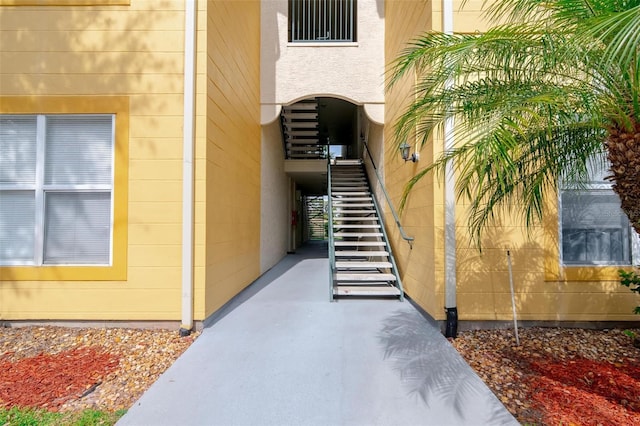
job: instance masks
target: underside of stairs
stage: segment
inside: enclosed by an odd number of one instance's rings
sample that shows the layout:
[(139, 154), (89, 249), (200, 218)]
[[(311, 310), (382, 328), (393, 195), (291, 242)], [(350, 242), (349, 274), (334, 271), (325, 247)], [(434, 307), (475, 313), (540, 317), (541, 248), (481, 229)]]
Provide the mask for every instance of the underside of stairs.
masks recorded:
[(329, 188), (330, 208), (329, 241), (331, 276), (331, 299), (343, 297), (388, 297), (403, 300), (404, 296), (401, 282), (375, 198), (370, 189), (361, 160), (333, 160), (329, 166)]
[(318, 125), (318, 103), (316, 99), (301, 101), (289, 106), (284, 106), (281, 118), (285, 144), (286, 159), (299, 159), (303, 160), (322, 159), (326, 158), (327, 148), (320, 141)]

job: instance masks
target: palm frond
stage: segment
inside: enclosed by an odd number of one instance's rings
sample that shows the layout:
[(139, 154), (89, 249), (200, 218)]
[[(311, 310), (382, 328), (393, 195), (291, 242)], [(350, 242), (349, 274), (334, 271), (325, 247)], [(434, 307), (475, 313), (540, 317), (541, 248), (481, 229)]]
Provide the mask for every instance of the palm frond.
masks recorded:
[(455, 121), (454, 137), (459, 144), (414, 176), (404, 187), (400, 208), (404, 209), (411, 190), (422, 177), (431, 172), (444, 173), (446, 164), (454, 162), (458, 197), (470, 202), (469, 226), (478, 243), (481, 231), (494, 217), (495, 213), (504, 209), (521, 214), (526, 224), (530, 225), (540, 220), (543, 213), (544, 197), (555, 192), (558, 180), (577, 181), (586, 177), (588, 157), (603, 152), (607, 129), (614, 127), (630, 128), (640, 114), (640, 0), (499, 0), (485, 4), (488, 16), (503, 23), (482, 34), (457, 34), (425, 33), (413, 40), (391, 65), (388, 89), (410, 74), (416, 78), (411, 102), (395, 123), (394, 136), (398, 144), (415, 134), (421, 146), (430, 143), (432, 134), (443, 131), (445, 120), (450, 117)]
[(576, 36), (585, 43), (595, 43), (602, 45), (603, 53), (601, 60), (604, 67), (615, 67), (621, 70), (627, 69), (631, 66), (637, 66), (637, 62), (640, 55), (640, 4), (622, 12), (613, 11), (588, 20), (581, 25)]

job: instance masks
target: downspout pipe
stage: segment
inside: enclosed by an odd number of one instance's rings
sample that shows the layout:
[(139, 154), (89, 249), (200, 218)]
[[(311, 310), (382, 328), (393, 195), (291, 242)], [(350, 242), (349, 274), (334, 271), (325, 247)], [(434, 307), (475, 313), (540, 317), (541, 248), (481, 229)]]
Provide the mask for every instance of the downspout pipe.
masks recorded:
[(194, 229), (194, 170), (193, 166), (194, 158), (195, 90), (195, 68), (196, 16), (196, 0), (185, 0), (184, 64), (183, 147), (183, 180), (182, 221), (182, 263), (181, 326), (179, 332), (182, 337), (191, 334), (193, 327), (194, 294), (193, 287), (193, 251)]
[[(455, 185), (454, 166), (450, 160), (445, 167), (445, 191), (444, 195), (445, 235), (445, 303), (446, 319), (445, 336), (453, 338), (457, 336), (458, 319), (456, 289), (456, 239), (455, 216)], [(453, 34), (453, 0), (442, 0), (443, 18), (443, 33), (448, 34)], [(444, 125), (444, 149), (447, 153), (454, 148), (455, 141), (454, 136), (454, 116), (447, 116)], [(446, 82), (447, 87), (453, 87), (454, 81), (451, 79)]]

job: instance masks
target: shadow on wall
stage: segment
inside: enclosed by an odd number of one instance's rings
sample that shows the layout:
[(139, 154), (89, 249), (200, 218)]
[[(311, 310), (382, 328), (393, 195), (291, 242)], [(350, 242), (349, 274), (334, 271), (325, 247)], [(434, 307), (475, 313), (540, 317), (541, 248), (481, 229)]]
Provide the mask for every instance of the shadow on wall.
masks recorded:
[[(387, 318), (379, 335), (380, 342), (383, 347), (385, 359), (391, 360), (403, 383), (410, 393), (417, 394), (427, 406), (439, 399), (444, 405), (452, 407), (459, 418), (479, 424), (514, 424), (514, 419), (455, 350), (440, 333), (436, 324), (431, 324), (418, 313), (400, 311)], [(482, 412), (482, 406), (486, 413), (485, 418), (466, 419), (465, 414), (470, 406), (475, 406), (474, 413)]]
[(481, 315), (494, 320), (507, 320), (512, 318), (510, 282), (507, 251), (510, 251), (515, 295), (518, 311), (531, 301), (531, 296), (543, 290), (540, 286), (544, 280), (545, 259), (549, 255), (541, 243), (544, 239), (540, 228), (532, 228), (528, 236), (522, 227), (497, 226), (484, 229), (482, 240), (482, 252), (475, 245), (463, 246), (459, 243), (457, 250), (457, 288), (459, 296), (459, 308), (461, 312), (472, 312), (476, 315)]
[[(103, 9), (60, 7), (31, 11), (26, 8), (4, 9), (0, 15), (0, 22), (5, 32), (3, 53), (3, 95), (125, 95), (130, 94), (181, 93), (182, 88), (183, 48), (183, 30), (175, 25), (176, 11), (170, 11), (171, 4), (167, 1), (154, 3), (152, 10), (132, 10), (116, 7)], [(156, 74), (175, 74), (171, 81), (166, 81), (165, 85), (160, 85)]]

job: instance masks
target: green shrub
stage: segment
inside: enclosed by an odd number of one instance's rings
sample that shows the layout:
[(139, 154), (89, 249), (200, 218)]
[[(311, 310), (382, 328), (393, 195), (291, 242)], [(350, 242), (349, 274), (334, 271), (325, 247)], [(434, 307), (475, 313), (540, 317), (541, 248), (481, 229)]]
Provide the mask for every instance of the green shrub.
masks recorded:
[[(634, 271), (630, 271), (618, 270), (621, 281), (621, 284), (629, 288), (633, 292), (640, 294), (640, 275), (638, 270)], [(637, 306), (634, 310), (634, 314), (640, 314), (640, 306)]]

